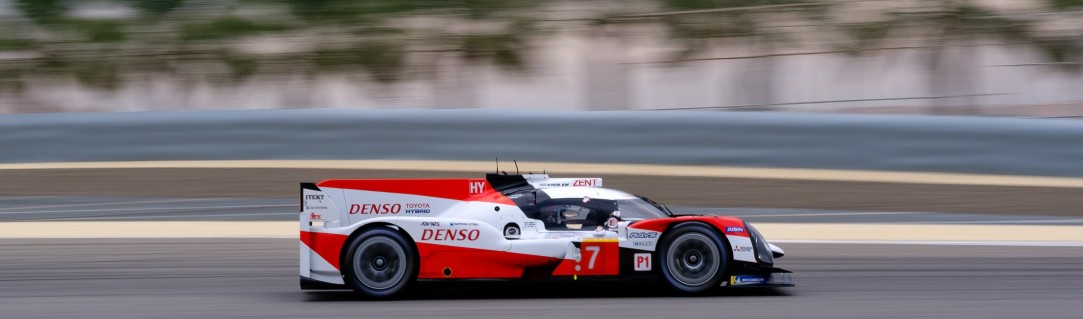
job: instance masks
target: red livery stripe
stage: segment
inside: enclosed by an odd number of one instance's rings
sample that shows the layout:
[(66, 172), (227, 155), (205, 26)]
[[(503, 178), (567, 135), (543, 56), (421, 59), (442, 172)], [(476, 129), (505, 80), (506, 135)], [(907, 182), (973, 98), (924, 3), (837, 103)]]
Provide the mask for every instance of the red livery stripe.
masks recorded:
[(584, 241), (580, 245), (580, 260), (566, 259), (553, 271), (552, 276), (600, 276), (619, 275), (619, 247), (617, 241), (597, 242)]
[[(427, 243), (417, 243), (419, 255), (427, 257), (421, 259), (421, 263), (418, 278), (428, 279), (461, 278), (520, 278), (526, 268), (559, 264), (561, 259), (519, 253), (433, 244)], [(446, 276), (444, 272), (445, 268), (450, 269), (450, 275)]]
[(300, 240), (322, 258), (336, 268), (340, 270), (340, 255), (343, 246), (348, 236), (337, 234), (300, 231)]
[[(634, 223), (629, 226), (630, 228), (661, 232), (674, 223), (680, 223), (692, 221), (702, 222), (713, 226), (723, 232), (728, 227), (739, 227), (743, 229), (744, 224), (740, 219), (729, 217), (723, 217), (711, 215), (703, 216), (682, 216), (674, 218), (663, 218), (640, 221)], [(729, 233), (732, 234), (746, 234), (743, 231), (739, 233)]]
[(366, 180), (328, 180), (318, 183), (318, 187), (326, 187), (369, 191), (416, 195), (466, 201), (479, 201), (511, 205), (515, 205), (512, 201), (502, 194), (494, 190), (486, 179), (368, 179)]

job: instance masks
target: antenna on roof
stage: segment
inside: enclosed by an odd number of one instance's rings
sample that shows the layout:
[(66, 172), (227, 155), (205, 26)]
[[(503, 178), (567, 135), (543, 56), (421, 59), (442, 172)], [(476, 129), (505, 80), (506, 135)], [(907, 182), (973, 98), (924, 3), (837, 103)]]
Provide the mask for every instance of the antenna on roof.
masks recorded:
[(499, 158), (497, 157), (495, 158), (496, 166), (496, 173), (499, 173), (500, 172), (499, 167)]
[(516, 171), (517, 174), (515, 175), (520, 175), (519, 169), (517, 165), (517, 162), (514, 158), (513, 160), (514, 165), (515, 163)]

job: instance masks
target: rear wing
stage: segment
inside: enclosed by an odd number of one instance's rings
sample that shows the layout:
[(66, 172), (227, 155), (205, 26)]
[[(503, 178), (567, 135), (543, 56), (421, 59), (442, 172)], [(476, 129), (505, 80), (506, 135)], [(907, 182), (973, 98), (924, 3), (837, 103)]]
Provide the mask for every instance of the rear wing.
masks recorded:
[(486, 179), (496, 191), (511, 191), (519, 189), (523, 189), (555, 187), (603, 187), (603, 182), (602, 178), (593, 177), (591, 178), (551, 178), (546, 174), (529, 174), (513, 175), (487, 174)]
[(551, 178), (546, 174), (528, 174), (523, 176), (527, 181), (528, 183), (537, 188), (550, 187), (603, 187), (603, 182), (602, 178)]

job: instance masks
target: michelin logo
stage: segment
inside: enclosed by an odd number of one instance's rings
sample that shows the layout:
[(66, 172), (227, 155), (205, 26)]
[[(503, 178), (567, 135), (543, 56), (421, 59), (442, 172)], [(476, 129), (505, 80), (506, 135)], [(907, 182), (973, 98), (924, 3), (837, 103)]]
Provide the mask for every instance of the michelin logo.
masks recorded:
[(730, 281), (730, 285), (745, 285), (762, 284), (766, 282), (766, 277), (762, 276), (731, 276)]

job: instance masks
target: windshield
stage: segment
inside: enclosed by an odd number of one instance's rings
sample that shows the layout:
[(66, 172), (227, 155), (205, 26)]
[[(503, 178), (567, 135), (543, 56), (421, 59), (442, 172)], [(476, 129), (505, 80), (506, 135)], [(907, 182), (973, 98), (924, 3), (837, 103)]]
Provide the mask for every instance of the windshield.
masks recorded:
[(628, 220), (637, 220), (659, 218), (668, 217), (670, 214), (667, 209), (663, 206), (643, 197), (641, 197), (634, 199), (624, 199), (616, 200), (617, 210), (621, 212), (621, 219)]

